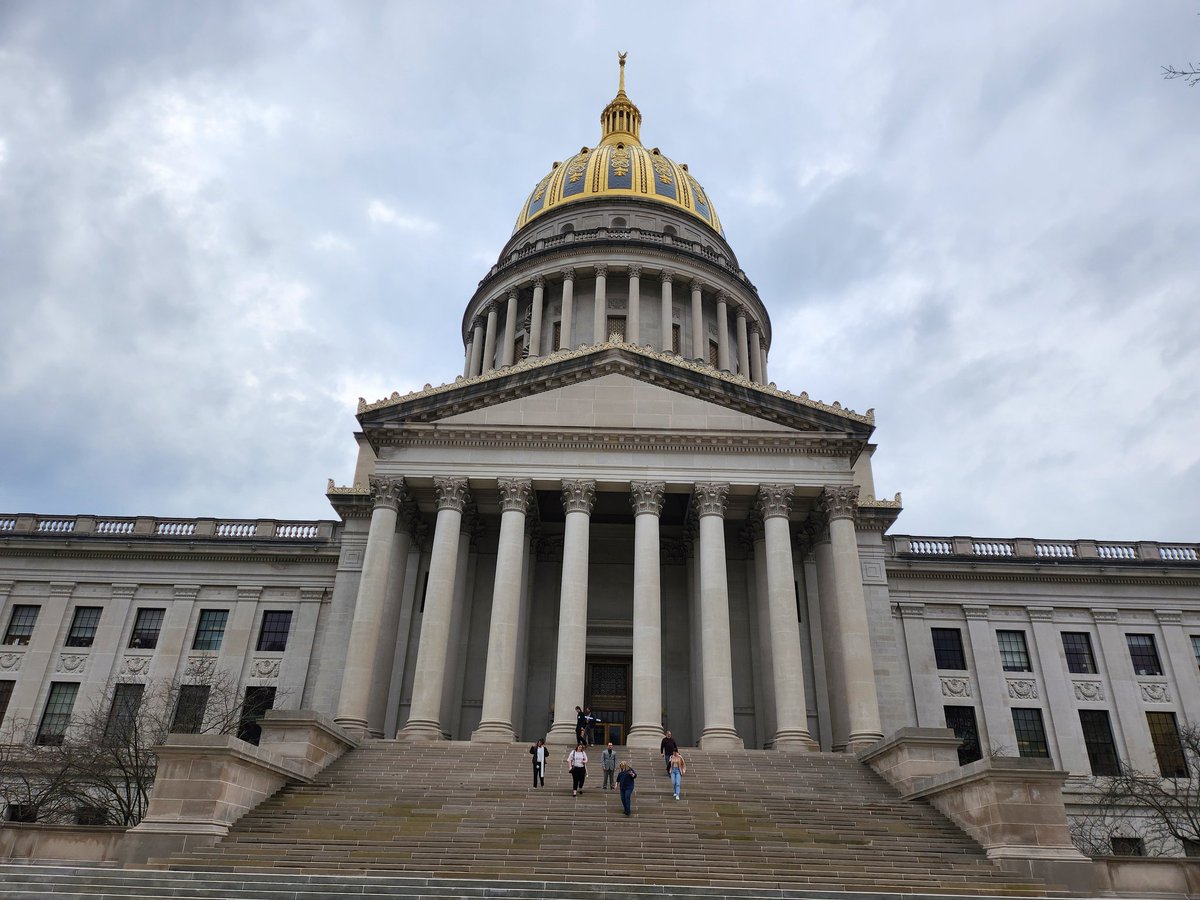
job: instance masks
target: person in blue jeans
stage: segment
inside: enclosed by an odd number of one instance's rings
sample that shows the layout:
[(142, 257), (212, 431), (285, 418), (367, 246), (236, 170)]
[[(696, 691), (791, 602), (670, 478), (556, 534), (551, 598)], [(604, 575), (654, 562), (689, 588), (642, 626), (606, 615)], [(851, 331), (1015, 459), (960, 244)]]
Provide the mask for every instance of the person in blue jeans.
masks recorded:
[(682, 775), (686, 774), (686, 766), (684, 760), (677, 748), (669, 758), (668, 765), (674, 793), (674, 799), (679, 800), (681, 789), (681, 779)]
[(636, 772), (627, 761), (622, 761), (619, 765), (616, 779), (619, 789), (625, 816), (631, 816), (631, 800), (634, 787), (634, 782), (637, 776)]

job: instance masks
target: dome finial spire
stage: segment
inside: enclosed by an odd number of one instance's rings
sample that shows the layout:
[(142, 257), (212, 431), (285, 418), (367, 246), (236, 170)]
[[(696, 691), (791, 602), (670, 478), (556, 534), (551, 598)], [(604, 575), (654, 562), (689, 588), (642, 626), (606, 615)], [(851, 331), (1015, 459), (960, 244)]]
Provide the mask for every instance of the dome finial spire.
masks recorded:
[(640, 143), (640, 130), (641, 114), (635, 104), (630, 100), (625, 91), (625, 68), (628, 52), (618, 52), (619, 68), (619, 89), (613, 100), (606, 106), (601, 115), (602, 129), (601, 144), (618, 144), (624, 142)]

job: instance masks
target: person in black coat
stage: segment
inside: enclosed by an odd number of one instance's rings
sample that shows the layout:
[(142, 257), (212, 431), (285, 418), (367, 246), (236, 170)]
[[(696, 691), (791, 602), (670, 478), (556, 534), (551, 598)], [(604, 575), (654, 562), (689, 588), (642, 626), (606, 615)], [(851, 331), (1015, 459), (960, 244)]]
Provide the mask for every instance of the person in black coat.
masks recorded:
[(671, 769), (670, 759), (673, 754), (678, 750), (678, 746), (670, 731), (667, 731), (660, 745), (660, 754), (663, 756), (666, 768), (666, 773), (669, 777)]

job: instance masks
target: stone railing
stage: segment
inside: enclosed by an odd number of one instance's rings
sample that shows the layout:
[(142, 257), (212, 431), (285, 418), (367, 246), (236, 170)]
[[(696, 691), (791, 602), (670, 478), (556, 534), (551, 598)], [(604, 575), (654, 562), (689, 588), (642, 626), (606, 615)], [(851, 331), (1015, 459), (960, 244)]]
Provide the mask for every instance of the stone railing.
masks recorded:
[(1090, 561), (1144, 563), (1200, 563), (1200, 544), (1161, 543), (1150, 541), (1108, 542), (1084, 539), (1068, 541), (1016, 538), (1008, 539), (961, 537), (938, 537), (894, 535), (885, 539), (893, 556), (912, 558), (937, 559), (969, 558), (990, 561), (1011, 559), (1026, 561)]
[(145, 538), (183, 540), (246, 541), (321, 541), (331, 539), (336, 522), (327, 520), (301, 521), (282, 521), (271, 519), (243, 520), (227, 520), (211, 518), (184, 519), (147, 517), (41, 516), (34, 514), (0, 514), (0, 537), (35, 535), (50, 537), (89, 538)]

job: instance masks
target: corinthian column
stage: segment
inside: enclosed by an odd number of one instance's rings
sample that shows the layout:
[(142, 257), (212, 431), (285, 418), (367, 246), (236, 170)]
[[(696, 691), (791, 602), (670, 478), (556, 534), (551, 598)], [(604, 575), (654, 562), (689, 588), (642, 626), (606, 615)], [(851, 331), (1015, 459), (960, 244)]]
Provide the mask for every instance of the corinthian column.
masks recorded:
[(729, 632), (728, 588), (724, 531), (724, 516), (729, 485), (717, 483), (696, 483), (694, 496), (699, 518), (700, 546), (700, 606), (704, 709), (704, 727), (699, 741), (702, 749), (740, 749), (744, 744), (736, 732), (734, 722), (731, 647)]
[(434, 479), (438, 507), (414, 677), (409, 719), (397, 737), (411, 741), (440, 740), (442, 736), (440, 719), (455, 586), (460, 527), (464, 508), (470, 496), (467, 479), (438, 477)]
[(636, 345), (640, 345), (640, 282), (641, 266), (630, 266), (629, 271), (629, 285), (628, 318), (626, 324), (626, 342)]
[(507, 296), (506, 319), (505, 323), (504, 342), (501, 351), (501, 366), (510, 366), (514, 363), (516, 331), (516, 321), (519, 292), (515, 287), (510, 289)]
[(471, 377), (471, 358), (473, 354), (473, 334), (469, 330), (465, 346), (464, 361), (464, 366), (463, 377)]
[(514, 740), (512, 717), (517, 650), (520, 634), (523, 558), (526, 511), (532, 494), (531, 480), (498, 479), (502, 513), (497, 555), (481, 716), (480, 724), (471, 736), (473, 741), (510, 743)]
[(739, 305), (736, 311), (736, 332), (738, 363), (737, 372), (749, 380), (751, 376), (749, 358), (747, 328), (747, 321), (745, 308)]
[(555, 690), (555, 719), (546, 740), (552, 744), (574, 744), (576, 718), (573, 707), (583, 704), (585, 678), (584, 674), (587, 636), (587, 613), (590, 516), (595, 496), (595, 482), (589, 480), (563, 481), (562, 496), (566, 516), (564, 535)]
[(672, 308), (672, 290), (673, 274), (668, 271), (663, 271), (660, 276), (661, 286), (661, 325), (662, 331), (661, 350), (668, 353), (672, 351), (673, 346), (672, 335), (672, 325), (673, 321)]
[(485, 319), (481, 316), (476, 316), (473, 321), (473, 334), (468, 375), (475, 376), (482, 374), (483, 347), (485, 339)]
[(847, 752), (856, 752), (881, 740), (882, 735), (862, 574), (858, 553), (855, 521), (859, 488), (855, 486), (826, 486), (820, 502), (829, 522), (833, 584), (836, 600), (848, 726)]
[(498, 315), (498, 301), (492, 301), (487, 307), (486, 329), (483, 356), (483, 372), (491, 372), (496, 368), (495, 361), (495, 350)]
[(606, 343), (608, 339), (607, 330), (607, 312), (606, 281), (607, 265), (601, 264), (594, 267), (596, 276), (594, 296), (593, 344)]
[(405, 487), (403, 478), (370, 477), (369, 481), (374, 503), (346, 658), (335, 722), (354, 737), (363, 737), (367, 733), (371, 685), (388, 583), (388, 577), (400, 503), (404, 498)]
[(700, 361), (707, 361), (706, 334), (703, 321), (702, 304), (702, 284), (697, 281), (692, 281), (690, 285), (691, 295), (691, 305), (693, 358)]
[(751, 380), (757, 383), (763, 383), (762, 356), (759, 328), (757, 324), (751, 324), (749, 331), (750, 345), (749, 349), (750, 357), (750, 374)]
[(728, 295), (722, 292), (717, 295), (717, 323), (718, 345), (718, 368), (726, 371), (730, 370), (729, 349), (729, 339), (727, 314), (727, 307)]
[(771, 638), (771, 656), (775, 694), (776, 731), (772, 743), (776, 750), (819, 750), (808, 729), (804, 670), (797, 614), (797, 603), (789, 524), (790, 505), (794, 490), (791, 485), (760, 485), (757, 505), (764, 524), (768, 602)]
[(545, 280), (541, 275), (534, 278), (529, 337), (529, 357), (534, 358), (540, 356), (541, 334), (543, 313), (544, 291)]
[(561, 273), (563, 280), (561, 305), (560, 334), (559, 349), (570, 349), (573, 345), (571, 336), (573, 323), (573, 289), (575, 274), (574, 268), (566, 268)]
[(635, 514), (633, 643), (632, 669), (633, 681), (631, 726), (626, 742), (631, 746), (658, 748), (663, 736), (661, 724), (662, 704), (660, 543), (659, 526), (665, 488), (663, 482), (631, 482), (631, 498)]

